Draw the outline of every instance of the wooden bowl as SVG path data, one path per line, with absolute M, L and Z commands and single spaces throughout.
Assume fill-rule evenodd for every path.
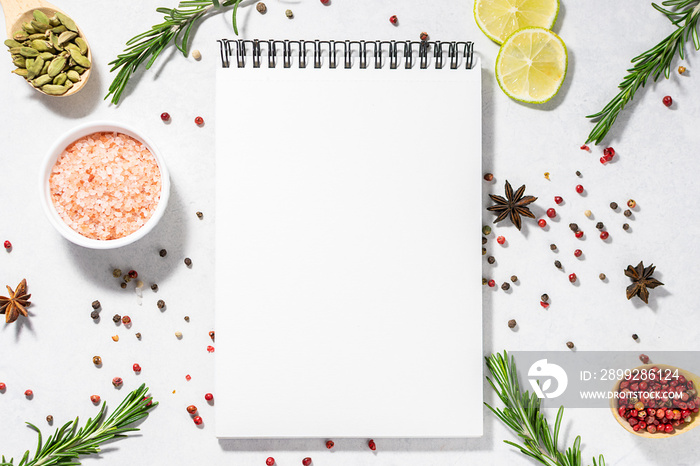
M 619 415 L 617 403 L 617 399 L 611 397 L 610 402 L 610 408 L 614 417 L 621 426 L 629 432 L 638 436 L 646 438 L 667 438 L 676 436 L 688 432 L 698 426 L 700 422 L 697 418 L 697 413 L 690 414 L 692 418 L 691 422 L 675 428 L 673 433 L 650 433 L 645 430 L 634 431 L 631 425 L 623 417 Z M 679 375 L 683 375 L 688 380 L 692 380 L 696 391 L 700 385 L 700 377 L 694 374 L 671 365 L 659 364 L 646 364 L 632 369 L 632 371 L 645 369 L 648 370 L 654 366 L 663 371 L 668 370 L 674 371 L 678 370 Z M 622 379 L 616 382 L 613 388 L 613 392 L 618 392 Z

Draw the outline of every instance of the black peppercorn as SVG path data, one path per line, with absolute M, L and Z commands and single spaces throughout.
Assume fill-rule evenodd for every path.
M 165 303 L 163 299 L 157 301 L 157 306 L 159 309 L 163 309 L 165 307 Z
M 161 249 L 159 252 L 160 257 L 165 257 L 167 254 L 167 250 L 165 249 Z
M 92 319 L 96 320 L 99 319 L 99 313 L 97 310 L 93 310 L 90 315 Z
M 184 260 L 185 265 L 189 267 L 191 266 L 192 262 L 192 260 L 188 257 L 187 256 Z
M 510 278 L 511 282 L 515 282 L 514 283 L 518 281 L 518 277 L 516 275 L 512 275 Z
M 100 302 L 97 300 L 96 300 L 92 302 L 92 308 L 96 310 L 100 308 L 101 306 Z
M 157 291 L 158 289 L 158 285 L 154 283 L 154 284 L 151 285 L 151 289 L 154 291 Z
M 628 223 L 624 223 L 622 227 L 625 231 L 629 230 L 630 227 Z
M 487 243 L 487 241 L 488 241 L 486 237 L 482 237 L 482 245 Z
M 576 171 L 576 175 L 579 177 L 581 177 L 581 173 L 580 171 Z
M 557 261 L 554 261 L 555 268 L 556 267 L 560 269 L 562 268 L 562 265 L 560 261 L 556 260 Z
M 605 280 L 606 279 L 606 275 L 604 273 L 600 273 L 599 275 L 599 279 L 601 280 Z
M 510 319 L 508 322 L 508 327 L 512 329 L 513 328 L 517 325 L 517 323 L 515 319 Z
M 510 284 L 506 282 L 505 282 L 501 285 L 501 289 L 505 291 L 509 290 L 510 288 Z
M 566 344 L 566 345 L 569 349 L 573 349 L 575 345 L 574 344 L 573 342 L 569 341 Z
M 570 229 L 574 232 L 578 231 L 579 229 L 578 225 L 575 223 L 570 223 L 569 226 Z
M 557 248 L 556 244 L 552 243 L 551 245 L 550 243 L 550 248 L 552 251 L 556 251 L 557 249 Z
M 123 281 L 120 285 L 122 289 L 125 289 L 127 286 L 128 285 L 124 282 Z
M 490 256 L 487 258 L 487 262 L 490 264 L 494 264 L 495 262 L 495 258 L 494 256 Z
M 121 316 L 119 314 L 115 314 L 112 319 L 114 323 L 118 323 L 121 322 Z
M 610 208 L 613 210 L 617 210 L 618 206 L 619 205 L 615 202 L 611 202 L 610 204 Z
M 54 420 L 52 415 L 48 415 L 46 416 L 46 420 L 50 425 L 53 421 Z
M 632 334 L 633 341 L 634 340 L 638 340 L 638 338 L 639 338 L 637 334 Z
M 631 210 L 628 209 L 624 211 L 624 216 L 629 217 L 633 214 L 632 213 Z
M 135 335 L 137 339 L 141 339 L 141 333 L 139 332 L 138 331 Z
M 185 316 L 184 319 L 186 322 L 189 322 L 190 320 L 189 316 Z
M 546 293 L 541 295 L 541 301 L 546 303 L 547 301 L 548 303 L 549 298 L 547 294 Z
M 605 227 L 604 226 L 603 222 L 599 222 L 596 224 L 596 228 L 600 230 L 601 230 Z
M 204 218 L 203 217 L 203 213 L 201 211 L 197 211 L 199 212 L 196 212 L 196 216 L 200 219 Z

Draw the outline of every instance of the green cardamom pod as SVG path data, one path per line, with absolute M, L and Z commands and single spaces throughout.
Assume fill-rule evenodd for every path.
M 74 42 L 78 46 L 80 51 L 82 55 L 87 55 L 88 50 L 88 46 L 86 41 L 80 37 L 77 37 Z
M 69 50 L 71 58 L 76 64 L 84 68 L 90 68 L 91 64 L 89 60 L 84 56 L 80 53 L 79 49 L 74 48 L 70 48 Z
M 49 52 L 43 52 L 38 56 L 41 58 L 45 60 L 45 61 L 49 60 L 48 61 L 55 59 L 55 55 L 53 53 Z
M 31 65 L 27 65 L 28 75 L 28 79 L 33 79 L 41 74 L 41 72 L 45 63 L 43 59 L 37 57 Z
M 75 65 L 71 67 L 71 70 L 77 72 L 79 75 L 84 73 L 86 71 L 83 67 Z
M 56 27 L 61 25 L 60 21 L 55 14 L 53 16 L 49 18 L 49 23 L 52 27 Z
M 42 33 L 51 28 L 52 27 L 48 24 L 42 24 L 34 20 L 32 20 L 30 24 L 37 32 L 41 32 Z
M 19 55 L 21 47 L 13 47 L 9 49 L 10 54 L 15 55 Z
M 29 23 L 28 22 L 22 24 L 22 29 L 28 34 L 34 34 L 39 32 Z
M 77 25 L 75 23 L 72 19 L 65 15 L 59 12 L 56 12 L 56 15 L 59 20 L 67 29 L 77 33 L 78 31 Z
M 19 56 L 13 56 L 13 64 L 19 68 L 26 68 L 26 61 L 25 57 Z
M 41 90 L 44 92 L 49 95 L 62 95 L 66 93 L 68 89 L 66 86 L 62 85 L 47 84 L 43 86 L 42 85 Z
M 73 87 L 73 82 L 69 80 L 65 82 L 64 86 L 65 86 L 67 90 Z
M 25 64 L 27 69 L 31 66 L 32 66 L 35 60 L 34 58 L 27 58 L 25 62 Z
M 13 34 L 13 38 L 15 41 L 22 42 L 28 40 L 29 35 L 27 34 L 23 31 L 18 31 Z
M 9 49 L 16 48 L 23 46 L 20 43 L 15 40 L 11 39 L 8 39 L 4 41 L 4 43 Z
M 57 51 L 63 51 L 64 49 L 58 42 L 58 36 L 50 32 L 49 39 L 53 46 Z
M 28 39 L 31 41 L 39 39 L 45 39 L 46 37 L 45 33 L 39 33 L 35 34 L 29 35 Z
M 76 33 L 71 31 L 68 31 L 61 33 L 58 38 L 58 42 L 59 44 L 64 46 L 71 41 L 77 37 Z
M 47 41 L 43 40 L 33 40 L 31 43 L 31 47 L 40 52 L 48 52 L 54 49 L 52 47 Z
M 51 78 L 55 77 L 62 72 L 66 64 L 66 59 L 60 56 L 51 61 L 51 63 L 48 69 L 48 74 Z
M 33 10 L 33 16 L 36 21 L 42 24 L 49 25 L 49 19 L 47 15 L 43 12 L 41 10 L 35 9 L 37 10 Z
M 66 74 L 68 79 L 74 83 L 79 81 L 80 80 L 80 76 L 78 72 L 74 70 L 69 70 Z
M 51 31 L 55 34 L 60 34 L 67 31 L 68 30 L 65 26 L 61 25 L 51 29 Z
M 52 82 L 54 80 L 48 75 L 44 74 L 31 81 L 32 85 L 35 87 L 41 87 Z
M 29 58 L 36 57 L 39 55 L 39 51 L 33 48 L 27 47 L 20 47 L 20 51 L 19 53 L 23 56 Z
M 20 68 L 12 71 L 12 73 L 19 75 L 26 79 L 28 75 L 28 71 L 26 69 Z
M 80 49 L 76 44 L 72 43 L 68 43 L 64 45 L 64 47 L 67 51 L 71 51 L 69 50 L 73 49 L 77 52 L 80 53 Z
M 67 73 L 60 73 L 60 74 L 53 78 L 53 79 L 52 83 L 56 85 L 64 85 L 68 78 Z
M 48 69 L 51 63 L 51 61 L 45 60 L 41 72 L 37 75 L 40 76 L 46 74 L 48 74 Z

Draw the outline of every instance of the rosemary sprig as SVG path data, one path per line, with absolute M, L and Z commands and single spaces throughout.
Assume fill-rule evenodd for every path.
M 600 111 L 587 117 L 597 122 L 587 139 L 586 143 L 592 142 L 599 144 L 614 124 L 619 113 L 634 96 L 639 87 L 644 87 L 647 80 L 650 76 L 656 82 L 662 72 L 669 79 L 671 64 L 676 54 L 683 60 L 685 44 L 692 38 L 695 49 L 700 51 L 700 41 L 698 37 L 697 24 L 700 17 L 700 0 L 667 0 L 662 2 L 663 7 L 652 2 L 653 7 L 665 15 L 678 28 L 651 49 L 630 60 L 635 65 L 628 69 L 628 73 L 618 87 L 621 91 Z
M 514 358 L 509 359 L 506 350 L 502 355 L 498 353 L 492 355 L 486 359 L 486 365 L 493 378 L 486 377 L 491 386 L 505 405 L 503 409 L 494 408 L 485 403 L 488 408 L 507 426 L 515 432 L 522 440 L 522 445 L 506 440 L 504 442 L 518 449 L 524 454 L 547 466 L 581 466 L 580 436 L 576 437 L 574 444 L 563 452 L 559 448 L 559 435 L 563 414 L 563 407 L 559 408 L 552 433 L 544 415 L 540 410 L 540 400 L 535 393 L 522 392 L 519 385 L 517 371 Z M 605 466 L 604 455 L 600 455 L 597 461 L 593 457 L 593 466 Z
M 217 0 L 184 0 L 179 3 L 178 8 L 156 8 L 157 12 L 165 14 L 164 20 L 161 24 L 154 25 L 151 29 L 136 36 L 127 41 L 125 51 L 108 65 L 113 65 L 110 72 L 118 71 L 110 86 L 105 99 L 112 96 L 111 102 L 117 105 L 125 88 L 133 74 L 146 61 L 145 68 L 149 70 L 164 49 L 173 44 L 186 56 L 188 55 L 189 40 L 193 26 L 211 10 L 234 6 L 232 20 L 234 32 L 238 35 L 236 16 L 238 6 L 242 0 L 228 0 L 221 2 Z
M 4 455 L 0 462 L 0 466 L 65 466 L 80 464 L 77 460 L 80 455 L 86 455 L 100 452 L 99 445 L 112 439 L 126 437 L 125 433 L 140 430 L 129 425 L 148 416 L 148 411 L 155 407 L 158 403 L 152 402 L 152 398 L 147 396 L 149 389 L 143 384 L 129 394 L 106 420 L 103 420 L 106 410 L 106 403 L 102 404 L 100 411 L 94 419 L 90 418 L 82 428 L 78 429 L 78 418 L 69 422 L 57 429 L 53 436 L 49 436 L 43 444 L 41 430 L 30 422 L 26 423 L 38 433 L 38 444 L 35 454 L 30 460 L 30 451 L 27 450 L 18 464 L 14 465 L 12 458 L 7 462 Z

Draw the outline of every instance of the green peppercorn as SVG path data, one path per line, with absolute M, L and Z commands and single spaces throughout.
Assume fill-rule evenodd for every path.
M 483 235 L 488 236 L 491 232 L 492 231 L 490 226 L 486 225 L 482 227 L 482 231 Z
M 122 272 L 121 271 L 120 269 L 114 269 L 113 272 L 113 276 L 116 278 L 120 277 Z
M 287 9 L 285 12 L 286 17 L 291 19 L 294 16 L 292 11 L 291 9 Z
M 488 282 L 488 280 L 487 279 L 482 277 L 482 285 L 486 285 Z

